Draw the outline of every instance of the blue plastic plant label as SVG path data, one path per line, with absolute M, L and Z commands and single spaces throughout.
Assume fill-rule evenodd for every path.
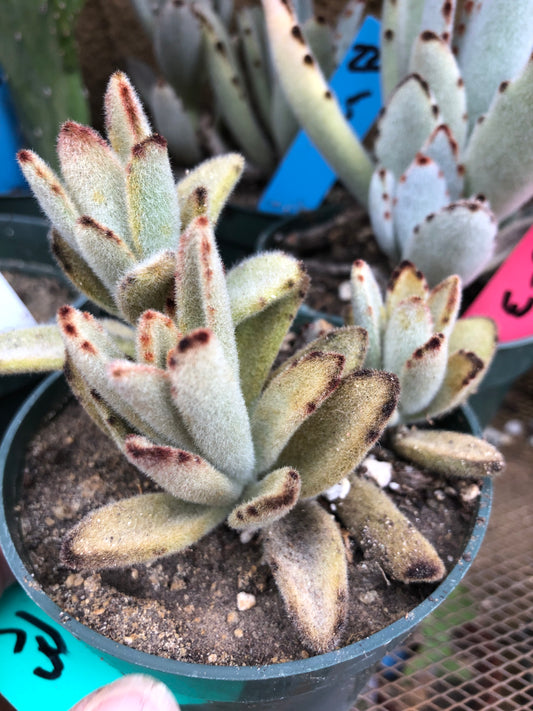
M 330 85 L 344 110 L 346 117 L 357 135 L 363 139 L 375 120 L 382 106 L 380 83 L 379 63 L 380 55 L 379 44 L 380 24 L 374 17 L 367 17 L 346 55 L 330 81 Z M 336 179 L 335 174 L 304 132 L 300 131 L 279 166 L 262 196 L 258 206 L 260 211 L 279 214 L 294 214 L 304 210 L 312 210 L 320 206 Z
M 22 138 L 7 85 L 0 66 L 0 163 L 1 167 L 0 174 L 0 195 L 12 191 L 26 187 L 26 183 L 16 161 L 16 152 L 21 146 Z

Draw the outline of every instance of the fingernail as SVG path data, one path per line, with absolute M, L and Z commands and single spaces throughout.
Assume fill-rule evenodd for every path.
M 140 675 L 128 675 L 94 692 L 74 706 L 70 711 L 179 711 L 179 706 L 171 693 L 165 685 L 148 676 Z

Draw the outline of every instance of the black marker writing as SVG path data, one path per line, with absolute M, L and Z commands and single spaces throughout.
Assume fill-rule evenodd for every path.
M 346 108 L 346 118 L 349 120 L 353 119 L 354 111 L 353 107 L 364 98 L 368 98 L 372 96 L 372 91 L 363 91 L 349 97 L 345 100 Z
M 17 611 L 15 615 L 37 628 L 49 636 L 53 644 L 51 644 L 41 635 L 35 636 L 39 651 L 51 662 L 52 669 L 48 669 L 38 666 L 33 670 L 33 674 L 43 679 L 52 680 L 60 678 L 64 665 L 60 655 L 67 652 L 66 644 L 60 634 L 50 625 L 31 614 L 23 611 Z M 16 638 L 14 649 L 14 653 L 19 653 L 23 651 L 27 640 L 27 635 L 24 630 L 17 628 L 7 628 L 5 629 L 0 629 L 0 634 L 14 634 Z
M 379 53 L 379 48 L 373 45 L 361 44 L 356 44 L 353 48 L 356 56 L 352 58 L 348 64 L 349 71 L 356 72 L 378 72 L 380 68 L 379 61 L 380 51 Z
M 530 311 L 533 306 L 533 297 L 529 297 L 525 305 L 521 307 L 518 306 L 518 304 L 511 302 L 512 292 L 508 290 L 504 292 L 502 302 L 502 307 L 505 312 L 510 315 L 517 318 L 523 317 L 525 315 Z

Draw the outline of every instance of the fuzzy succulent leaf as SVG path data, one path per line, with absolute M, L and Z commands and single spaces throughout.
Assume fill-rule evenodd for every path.
M 207 507 L 184 502 L 167 493 L 152 493 L 121 500 L 90 512 L 79 524 L 69 531 L 62 545 L 61 558 L 65 565 L 76 570 L 90 570 L 128 566 L 146 562 L 178 552 L 194 543 L 223 521 L 227 513 L 227 508 Z
M 186 502 L 212 506 L 222 506 L 229 505 L 239 497 L 242 487 L 224 474 L 220 472 L 199 455 L 174 447 L 155 444 L 143 436 L 131 435 L 125 441 L 125 454 L 129 461 L 151 478 L 168 493 Z
M 377 368 L 381 362 L 381 337 L 383 301 L 379 287 L 372 271 L 364 260 L 356 260 L 352 267 L 350 283 L 352 288 L 351 301 L 354 323 L 365 329 L 368 334 L 368 347 L 365 363 L 368 368 Z
M 331 394 L 339 386 L 344 364 L 344 357 L 336 353 L 325 354 L 317 351 L 313 351 L 301 357 L 269 382 L 259 398 L 252 414 L 251 423 L 256 456 L 256 472 L 264 472 L 274 464 L 283 448 L 296 430 Z
M 423 273 L 411 262 L 404 260 L 394 269 L 390 276 L 386 291 L 385 308 L 387 317 L 389 317 L 396 307 L 403 301 L 412 297 L 416 297 L 426 301 L 430 293 L 429 287 Z
M 531 58 L 523 71 L 517 79 L 509 83 L 502 83 L 483 121 L 477 123 L 474 129 L 465 154 L 466 180 L 467 189 L 475 193 L 482 193 L 489 201 L 493 211 L 500 222 L 533 196 L 533 124 L 531 120 L 531 108 L 533 104 L 533 58 Z
M 458 162 L 459 156 L 459 147 L 449 127 L 445 124 L 441 124 L 435 129 L 421 149 L 421 153 L 427 156 L 437 163 L 443 172 L 446 183 L 448 189 L 449 197 L 452 201 L 459 199 L 463 192 L 464 184 L 464 166 Z
M 266 475 L 263 479 L 248 486 L 243 493 L 242 501 L 231 513 L 228 518 L 228 525 L 237 530 L 252 529 L 268 525 L 284 516 L 297 504 L 301 486 L 300 478 L 297 472 L 290 467 L 282 467 Z
M 432 317 L 435 330 L 449 336 L 456 322 L 460 310 L 462 291 L 460 278 L 456 275 L 452 275 L 441 282 L 430 291 L 427 301 Z
M 278 466 L 291 465 L 299 472 L 302 482 L 301 496 L 305 498 L 314 496 L 341 480 L 359 463 L 378 438 L 395 410 L 399 395 L 399 383 L 395 375 L 381 371 L 361 370 L 346 376 L 335 390 L 318 409 L 304 421 L 286 445 L 278 459 Z M 313 441 L 313 448 L 308 446 Z
M 433 324 L 430 311 L 426 303 L 419 296 L 413 296 L 400 301 L 389 315 L 385 329 L 383 341 L 383 367 L 387 370 L 397 373 L 401 372 L 405 362 L 411 358 L 415 352 L 433 336 Z
M 337 67 L 343 60 L 359 30 L 363 20 L 366 4 L 366 0 L 349 0 L 339 14 L 335 25 L 334 40 L 335 47 L 334 66 Z
M 435 285 L 452 273 L 460 276 L 464 285 L 471 283 L 482 271 L 489 261 L 493 252 L 497 227 L 495 217 L 486 204 L 474 199 L 451 203 L 436 213 L 429 215 L 411 234 L 404 251 L 404 258 L 413 262 L 423 271 L 430 285 Z
M 373 559 L 377 559 L 385 571 L 395 579 L 405 583 L 435 582 L 442 579 L 446 571 L 445 567 L 433 545 L 421 534 L 385 493 L 373 483 L 353 473 L 350 479 L 351 486 L 348 495 L 337 503 L 339 515 L 344 524 L 357 539 L 364 552 Z
M 460 52 L 459 60 L 468 96 L 468 109 L 470 126 L 474 126 L 479 117 L 486 113 L 501 83 L 513 79 L 517 76 L 529 59 L 533 48 L 533 0 L 523 0 L 517 3 L 508 3 L 495 0 L 486 0 L 476 6 L 467 25 Z M 505 133 L 512 131 L 510 126 Z
M 440 111 L 443 121 L 448 127 L 460 147 L 464 146 L 467 130 L 467 104 L 466 91 L 456 59 L 448 43 L 436 34 L 424 26 L 424 30 L 413 46 L 409 69 L 410 73 L 415 73 L 424 78 L 430 87 Z M 426 3 L 427 8 L 431 3 Z
M 419 33 L 424 10 L 425 0 L 399 0 L 396 18 L 396 35 L 393 40 L 396 46 L 395 58 L 398 68 L 398 81 L 401 81 L 407 74 L 413 45 Z
M 193 115 L 186 109 L 181 99 L 175 93 L 171 86 L 162 81 L 157 81 L 149 91 L 148 98 L 157 131 L 167 139 L 169 151 L 180 165 L 195 165 L 201 161 L 202 153 Z
M 139 263 L 126 273 L 116 288 L 116 300 L 124 317 L 131 323 L 136 323 L 141 314 L 147 309 L 152 309 L 163 312 L 174 309 L 174 294 L 173 294 L 176 259 L 174 252 L 165 250 Z
M 313 15 L 301 24 L 302 33 L 312 52 L 312 55 L 317 62 L 324 77 L 329 78 L 335 69 L 334 42 L 334 30 L 322 17 Z
M 427 83 L 418 75 L 412 74 L 400 83 L 392 94 L 385 110 L 378 121 L 378 133 L 374 148 L 378 163 L 392 172 L 397 179 L 405 172 L 428 137 L 441 121 L 438 107 Z M 404 130 L 408 124 L 409 131 Z
M 399 74 L 399 66 L 397 60 L 397 50 L 399 37 L 397 29 L 398 15 L 398 4 L 396 0 L 383 0 L 381 16 L 381 31 L 380 36 L 381 58 L 380 76 L 382 93 L 384 102 L 388 100 L 401 78 Z
M 402 427 L 393 432 L 392 439 L 392 445 L 395 451 L 402 457 L 436 474 L 453 477 L 478 479 L 487 476 L 492 476 L 502 471 L 504 464 L 503 456 L 494 446 L 486 441 L 468 434 L 451 431 L 439 430 L 427 430 Z
M 0 374 L 5 375 L 32 372 L 43 372 L 60 369 L 64 362 L 64 345 L 59 330 L 56 325 L 42 325 L 23 329 L 8 330 L 0 333 Z
M 305 40 L 297 19 L 289 5 L 281 0 L 263 0 L 263 4 L 273 58 L 284 91 L 298 120 L 312 141 L 330 165 L 334 165 L 338 177 L 364 206 L 368 202 L 368 188 L 372 171 L 372 164 L 365 150 L 347 122 L 337 99 L 332 93 Z
M 172 319 L 155 310 L 147 310 L 140 317 L 137 324 L 135 353 L 137 362 L 155 366 L 162 369 L 166 367 L 168 351 L 175 346 L 181 336 Z
M 247 75 L 250 80 L 250 87 L 254 100 L 264 124 L 268 126 L 270 122 L 270 107 L 271 95 L 270 80 L 266 58 L 264 54 L 260 32 L 255 20 L 257 16 L 250 7 L 242 7 L 236 15 L 236 19 Z
M 399 376 L 402 395 L 401 402 L 402 413 L 404 417 L 420 411 L 429 405 L 441 386 L 446 371 L 448 356 L 448 344 L 444 334 L 438 333 L 431 336 L 428 341 L 415 350 L 412 354 L 404 363 L 399 372 Z
M 171 249 L 177 247 L 180 231 L 180 220 L 179 205 L 175 190 L 174 180 L 169 160 L 166 140 L 157 134 L 150 136 L 133 147 L 130 161 L 127 167 L 126 180 L 127 209 L 131 236 L 136 252 L 141 258 L 149 257 L 164 249 Z
M 393 214 L 393 202 L 396 189 L 396 181 L 392 172 L 380 166 L 374 172 L 370 181 L 368 202 L 370 219 L 375 237 L 381 250 L 392 260 L 396 260 L 400 255 L 394 229 Z
M 455 5 L 456 0 L 433 0 L 425 3 L 423 10 L 421 24 L 421 29 L 432 31 L 441 37 L 445 42 L 449 43 L 452 36 Z
M 197 329 L 181 339 L 175 349 L 169 353 L 168 366 L 172 388 L 172 397 L 197 448 L 215 467 L 239 482 L 250 481 L 254 465 L 254 451 L 248 415 L 235 371 L 228 363 L 222 345 L 213 332 L 206 329 Z
M 123 72 L 117 71 L 110 78 L 104 102 L 106 133 L 113 149 L 120 157 L 125 164 L 130 160 L 132 148 L 148 137 L 152 131 L 139 99 L 128 78 Z
M 405 246 L 409 241 L 414 230 L 427 216 L 441 210 L 448 202 L 449 197 L 446 181 L 440 166 L 422 153 L 418 153 L 412 163 L 398 181 L 395 197 L 394 221 L 396 240 L 401 252 L 405 251 Z
M 242 174 L 244 167 L 244 158 L 239 154 L 233 152 L 204 161 L 190 172 L 176 184 L 182 224 L 185 229 L 196 215 L 196 200 L 195 196 L 199 188 L 203 188 L 207 195 L 207 216 L 212 224 L 216 224 L 221 211 L 228 198 Z
M 333 648 L 338 641 L 344 625 L 347 612 L 348 588 L 347 563 L 343 539 L 340 530 L 333 517 L 315 502 L 307 502 L 299 505 L 286 516 L 270 526 L 265 533 L 263 542 L 265 557 L 271 566 L 275 580 L 287 609 L 307 645 L 316 652 L 326 652 Z

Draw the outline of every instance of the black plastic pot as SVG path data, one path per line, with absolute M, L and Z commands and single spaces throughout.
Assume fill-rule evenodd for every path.
M 58 373 L 41 383 L 16 415 L 5 437 L 0 450 L 1 489 L 0 544 L 15 575 L 30 598 L 50 617 L 95 650 L 97 654 L 124 673 L 143 672 L 159 678 L 171 688 L 184 711 L 321 711 L 328 708 L 338 711 L 348 711 L 380 660 L 403 641 L 420 621 L 435 609 L 460 582 L 478 551 L 488 523 L 492 497 L 492 482 L 484 480 L 476 514 L 472 519 L 472 528 L 465 542 L 463 557 L 430 596 L 407 615 L 376 634 L 334 652 L 292 662 L 259 667 L 229 667 L 192 664 L 156 657 L 113 642 L 65 615 L 33 581 L 28 556 L 21 543 L 15 511 L 21 489 L 25 448 L 44 417 L 67 400 L 68 389 L 64 380 Z M 445 425 L 478 433 L 475 417 L 466 408 Z
M 244 207 L 230 203 L 225 206 L 216 227 L 216 239 L 224 264 L 228 267 L 248 256 L 252 255 L 256 249 L 256 243 L 260 234 L 284 221 L 284 218 L 274 214 L 264 213 L 252 208 Z

